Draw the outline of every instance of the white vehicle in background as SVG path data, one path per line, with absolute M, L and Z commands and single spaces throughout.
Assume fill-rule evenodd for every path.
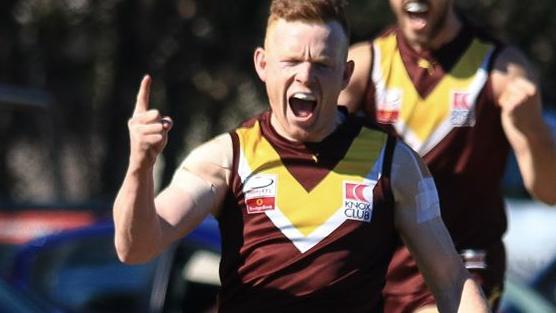
M 537 272 L 549 265 L 556 257 L 556 206 L 549 206 L 532 200 L 507 198 L 508 218 L 508 230 L 504 239 L 507 247 L 508 269 L 513 275 L 523 280 L 527 281 L 533 278 Z

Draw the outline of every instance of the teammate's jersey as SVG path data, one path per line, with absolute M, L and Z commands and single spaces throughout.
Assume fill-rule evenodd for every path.
M 381 312 L 381 293 L 388 264 L 396 244 L 396 233 L 393 222 L 393 200 L 389 180 L 391 159 L 395 140 L 383 132 L 362 127 L 357 119 L 350 117 L 320 144 L 294 143 L 278 135 L 270 124 L 270 113 L 266 112 L 231 133 L 234 153 L 233 171 L 230 183 L 231 189 L 219 216 L 223 249 L 220 270 L 222 286 L 219 302 L 220 312 Z
M 489 75 L 493 58 L 499 47 L 493 42 L 481 38 L 470 28 L 463 29 L 456 39 L 431 55 L 418 55 L 399 35 L 395 27 L 373 41 L 373 59 L 370 86 L 366 104 L 378 123 L 388 125 L 407 143 L 424 158 L 435 180 L 439 194 L 442 217 L 458 249 L 469 248 L 485 248 L 500 240 L 506 229 L 506 219 L 500 187 L 509 147 L 501 126 L 499 107 L 494 102 Z

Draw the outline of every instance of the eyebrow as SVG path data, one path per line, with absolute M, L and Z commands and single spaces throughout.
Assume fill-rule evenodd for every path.
M 282 60 L 286 59 L 301 60 L 305 60 L 305 55 L 301 55 L 294 53 L 285 53 L 279 58 Z M 313 62 L 327 62 L 334 59 L 330 56 L 317 56 L 315 57 L 311 57 L 310 61 Z

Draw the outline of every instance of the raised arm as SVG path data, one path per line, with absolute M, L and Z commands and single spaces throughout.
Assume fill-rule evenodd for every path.
M 556 204 L 556 149 L 556 145 L 549 128 L 544 121 L 542 115 L 542 107 L 540 91 L 535 81 L 531 68 L 526 59 L 517 49 L 509 47 L 502 51 L 496 60 L 492 74 L 493 90 L 502 112 L 501 119 L 503 128 L 516 156 L 525 187 L 532 196 L 548 204 Z
M 113 211 L 115 227 L 115 243 L 117 254 L 121 261 L 128 263 L 140 263 L 145 262 L 158 255 L 173 242 L 196 227 L 211 211 L 215 212 L 220 203 L 227 186 L 227 160 L 231 159 L 231 140 L 225 134 L 196 149 L 183 163 L 176 173 L 170 185 L 155 198 L 153 171 L 156 159 L 163 149 L 167 141 L 168 132 L 171 127 L 171 120 L 167 117 L 161 117 L 158 111 L 149 109 L 150 77 L 146 76 L 141 83 L 134 112 L 128 124 L 130 135 L 130 155 L 128 168 L 122 185 L 115 199 Z
M 348 60 L 354 60 L 354 71 L 347 87 L 343 89 L 340 94 L 338 103 L 347 107 L 350 112 L 356 112 L 362 108 L 361 105 L 365 95 L 371 67 L 372 50 L 370 42 L 363 42 L 354 44 L 350 47 L 348 55 Z
M 475 313 L 488 312 L 488 308 L 479 286 L 472 280 L 455 248 L 440 216 L 439 201 L 433 179 L 419 157 L 409 147 L 402 143 L 398 143 L 394 152 L 392 172 L 392 187 L 396 203 L 395 220 L 399 232 L 415 260 L 429 287 L 435 296 L 440 312 L 464 312 Z

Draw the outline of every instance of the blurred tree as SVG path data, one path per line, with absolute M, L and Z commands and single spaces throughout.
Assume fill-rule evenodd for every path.
M 36 123 L 31 123 L 25 112 L 0 111 L 0 200 L 27 201 L 84 201 L 92 199 L 112 201 L 125 171 L 128 154 L 127 120 L 131 113 L 137 89 L 142 75 L 149 72 L 153 77 L 152 106 L 173 117 L 175 123 L 159 169 L 160 184 L 167 183 L 184 154 L 197 144 L 236 125 L 243 119 L 266 108 L 264 90 L 252 67 L 252 51 L 262 40 L 269 1 L 238 0 L 234 1 L 193 0 L 5 0 L 0 2 L 0 82 L 44 89 L 53 96 L 52 114 L 42 116 L 56 125 L 58 137 L 50 147 L 59 153 L 63 183 L 61 197 L 56 197 L 53 170 L 47 158 L 39 159 L 45 152 L 35 137 L 40 130 Z M 552 34 L 556 24 L 552 18 L 556 9 L 548 0 L 529 2 L 514 0 L 456 0 L 461 10 L 475 22 L 486 26 L 497 36 L 521 47 L 539 68 L 547 100 L 555 97 L 554 50 L 556 39 Z M 387 1 L 351 0 L 348 12 L 352 22 L 352 41 L 368 39 L 393 20 Z

